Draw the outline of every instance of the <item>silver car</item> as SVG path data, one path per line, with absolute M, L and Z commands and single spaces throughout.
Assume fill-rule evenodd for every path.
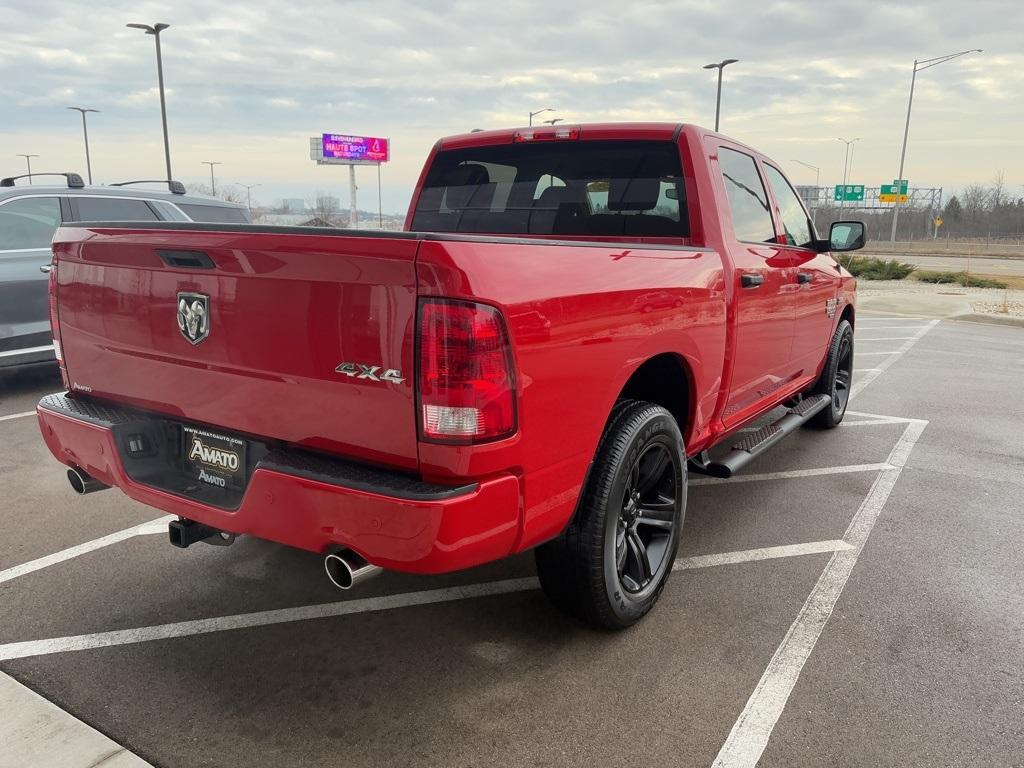
M 191 221 L 225 223 L 246 223 L 250 221 L 249 212 L 244 206 L 213 199 L 186 195 L 178 182 L 159 182 L 173 192 L 127 186 L 85 186 L 77 173 L 61 174 L 33 174 L 33 179 L 40 176 L 61 176 L 66 181 L 63 186 L 28 185 L 19 177 L 0 179 L 0 368 L 55 360 L 49 322 L 46 271 L 51 260 L 50 247 L 55 230 L 65 221 Z

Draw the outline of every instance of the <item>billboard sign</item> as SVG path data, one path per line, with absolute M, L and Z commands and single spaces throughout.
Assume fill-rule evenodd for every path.
M 390 145 L 388 138 L 370 137 L 323 133 L 322 138 L 322 157 L 324 161 L 363 163 L 383 163 L 388 162 Z

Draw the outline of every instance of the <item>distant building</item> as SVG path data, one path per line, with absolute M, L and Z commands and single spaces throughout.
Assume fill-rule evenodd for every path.
M 286 198 L 282 200 L 282 207 L 287 208 L 290 212 L 299 213 L 306 211 L 306 204 L 304 199 L 300 198 Z

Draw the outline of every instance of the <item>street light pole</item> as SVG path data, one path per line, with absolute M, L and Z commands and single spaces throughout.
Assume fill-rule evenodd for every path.
M 211 184 L 211 195 L 215 197 L 216 195 L 215 179 L 214 174 L 214 166 L 222 163 L 218 161 L 201 161 L 202 164 L 206 164 L 210 166 Z
M 715 131 L 719 131 L 721 97 L 723 73 L 724 67 L 730 64 L 738 62 L 738 59 L 725 59 L 720 62 L 707 64 L 702 68 L 707 69 L 718 69 L 717 86 L 716 106 L 715 115 Z
M 847 140 L 843 138 L 837 137 L 837 139 L 845 144 L 843 182 L 844 189 L 848 182 L 848 171 L 850 166 L 851 150 L 851 145 L 860 140 L 860 136 L 851 140 Z M 840 207 L 846 207 L 842 204 L 845 202 L 845 189 L 840 201 Z
M 86 117 L 87 112 L 98 113 L 99 110 L 89 108 L 73 107 L 68 107 L 68 109 L 78 111 L 81 113 L 87 165 L 87 171 L 88 183 L 92 185 L 91 166 Z
M 917 72 L 946 62 L 971 53 L 981 53 L 983 49 L 971 49 L 924 60 L 914 60 L 905 127 L 900 159 L 899 172 L 896 180 L 896 196 L 890 238 L 890 242 L 895 242 L 900 204 L 900 199 L 908 137 L 915 82 Z
M 552 108 L 545 108 L 540 110 L 532 112 L 529 112 L 529 118 L 528 125 L 532 127 L 532 121 L 535 116 L 541 114 L 545 112 L 553 112 L 558 111 Z
M 819 206 L 820 190 L 820 168 L 802 161 L 794 159 L 793 162 L 815 171 L 815 192 L 813 209 L 812 214 L 812 221 L 816 226 L 816 214 Z
M 157 23 L 151 26 L 146 24 L 130 23 L 125 26 L 142 30 L 147 34 L 153 35 L 155 39 L 159 91 L 166 167 L 167 181 L 171 182 L 172 178 L 166 110 L 165 93 L 162 65 L 162 59 L 160 39 L 160 33 L 171 25 L 164 23 Z
M 20 154 L 20 152 L 17 156 L 25 157 L 27 166 L 27 172 L 29 175 L 29 184 L 32 185 L 31 170 L 31 158 L 41 156 L 37 154 Z
M 247 189 L 247 206 L 251 215 L 251 189 L 257 187 L 261 186 L 261 184 L 254 184 L 250 185 L 242 184 L 237 184 Z

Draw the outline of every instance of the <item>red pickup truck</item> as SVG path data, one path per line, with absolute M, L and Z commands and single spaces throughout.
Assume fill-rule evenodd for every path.
M 598 626 L 627 627 L 651 609 L 670 574 L 683 528 L 688 470 L 727 476 L 802 423 L 833 427 L 843 418 L 851 385 L 855 282 L 831 253 L 863 246 L 864 228 L 858 221 L 833 223 L 829 240 L 819 239 L 800 199 L 776 164 L 750 147 L 692 125 L 640 123 L 567 126 L 476 132 L 439 140 L 422 171 L 403 232 L 185 223 L 85 223 L 61 227 L 53 242 L 49 313 L 66 391 L 43 398 L 37 409 L 42 435 L 80 493 L 117 486 L 134 499 L 178 516 L 169 526 L 172 544 L 229 543 L 241 533 L 324 554 L 329 577 L 344 589 L 385 568 L 427 574 L 463 569 L 534 548 L 541 585 L 558 606 Z M 726 438 L 777 410 L 774 423 Z

